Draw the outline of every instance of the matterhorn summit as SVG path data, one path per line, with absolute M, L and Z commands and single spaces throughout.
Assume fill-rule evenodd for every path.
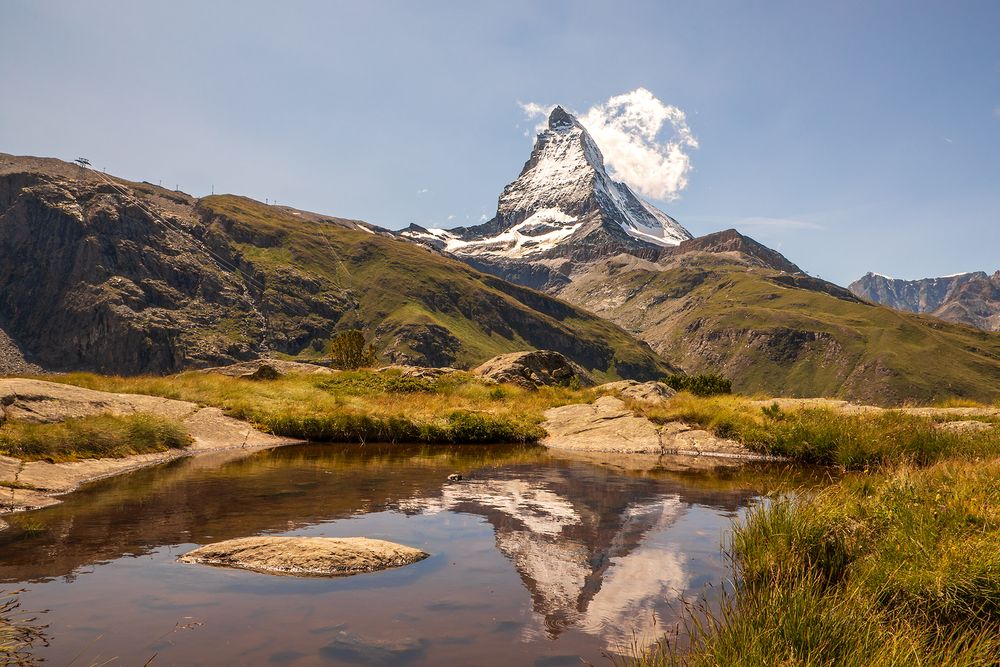
M 616 182 L 608 175 L 600 149 L 585 128 L 574 116 L 557 106 L 549 116 L 547 128 L 538 134 L 532 153 L 517 179 L 508 185 L 500 195 L 496 216 L 484 224 L 468 228 L 428 229 L 412 225 L 400 234 L 458 256 L 480 268 L 525 284 L 542 287 L 558 275 L 565 276 L 574 264 L 624 253 L 652 259 L 664 249 L 691 238 L 691 234 L 667 214 L 641 199 L 624 183 Z

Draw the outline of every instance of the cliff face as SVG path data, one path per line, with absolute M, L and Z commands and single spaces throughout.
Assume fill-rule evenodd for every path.
M 55 160 L 0 156 L 0 372 L 25 372 L 31 362 L 50 370 L 84 369 L 112 373 L 162 373 L 253 358 L 267 352 L 310 358 L 320 357 L 334 332 L 352 327 L 367 330 L 386 360 L 423 364 L 471 366 L 501 352 L 542 347 L 559 350 L 591 370 L 612 370 L 647 378 L 672 368 L 643 344 L 608 322 L 544 295 L 493 278 L 359 221 L 333 218 L 230 196 L 195 198 L 146 184 L 124 181 Z
M 39 365 L 49 368 L 88 368 L 99 371 L 131 373 L 172 370 L 188 365 L 223 363 L 252 356 L 261 338 L 259 313 L 241 281 L 218 266 L 191 232 L 191 218 L 165 209 L 163 215 L 177 227 L 163 225 L 99 180 L 20 172 L 0 174 L 0 309 L 6 331 L 30 352 Z M 170 208 L 190 209 L 190 203 L 180 197 Z

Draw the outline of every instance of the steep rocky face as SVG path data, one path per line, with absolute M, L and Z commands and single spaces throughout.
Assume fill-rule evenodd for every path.
M 508 185 L 500 195 L 496 216 L 485 224 L 469 228 L 425 229 L 414 225 L 402 231 L 402 235 L 463 258 L 479 268 L 533 287 L 546 288 L 562 284 L 574 264 L 621 253 L 651 258 L 691 237 L 690 233 L 669 216 L 638 197 L 627 185 L 614 181 L 608 176 L 600 149 L 579 121 L 559 106 L 550 115 L 547 128 L 538 135 L 533 151 L 517 179 Z
M 171 226 L 153 220 L 146 211 L 121 197 L 113 187 L 92 178 L 74 179 L 53 174 L 16 172 L 0 173 L 0 200 L 4 205 L 0 220 L 0 310 L 8 333 L 32 353 L 37 363 L 47 368 L 85 368 L 109 372 L 169 371 L 190 364 L 218 364 L 254 355 L 262 338 L 259 314 L 244 284 L 217 264 L 185 226 L 190 224 L 164 209 L 163 214 Z
M 230 196 L 195 198 L 146 184 L 128 182 L 55 160 L 0 155 L 0 372 L 82 369 L 118 373 L 163 373 L 191 367 L 216 366 L 278 352 L 307 359 L 322 357 L 331 336 L 340 329 L 360 328 L 373 337 L 383 359 L 414 364 L 471 367 L 496 354 L 534 348 L 555 349 L 592 371 L 646 379 L 673 368 L 642 343 L 608 322 L 544 295 L 483 274 L 360 221 L 333 218 Z
M 1000 270 L 992 275 L 979 271 L 952 276 L 914 280 L 899 280 L 870 272 L 849 286 L 850 291 L 864 299 L 900 310 L 933 315 L 948 321 L 966 324 L 990 331 L 1000 331 Z

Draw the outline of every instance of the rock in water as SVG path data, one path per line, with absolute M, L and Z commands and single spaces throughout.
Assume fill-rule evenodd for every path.
M 429 554 L 417 549 L 386 541 L 360 537 L 342 538 L 259 536 L 229 540 L 200 547 L 178 558 L 182 562 L 239 568 L 267 574 L 309 576 L 344 576 L 408 565 L 426 558 Z
M 495 357 L 476 368 L 473 372 L 499 383 L 508 383 L 531 389 L 541 386 L 568 386 L 575 380 L 582 386 L 592 386 L 596 383 L 584 369 L 557 352 L 545 350 L 538 350 L 506 354 Z

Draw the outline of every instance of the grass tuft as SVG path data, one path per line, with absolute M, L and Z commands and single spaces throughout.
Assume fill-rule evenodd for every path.
M 30 653 L 31 647 L 39 645 L 49 645 L 45 632 L 47 626 L 39 624 L 37 616 L 21 611 L 17 596 L 21 591 L 0 592 L 0 665 L 23 665 L 36 664 Z
M 722 437 L 738 440 L 759 453 L 782 456 L 804 463 L 842 466 L 849 470 L 901 463 L 927 465 L 951 456 L 1000 456 L 1000 429 L 983 432 L 957 432 L 939 428 L 933 418 L 890 410 L 867 413 L 843 413 L 829 408 L 817 407 L 785 411 L 776 403 L 762 407 L 743 398 L 732 396 L 698 397 L 682 392 L 666 403 L 642 408 L 649 418 L 657 422 L 682 421 L 699 425 Z
M 923 470 L 904 465 L 884 475 L 854 474 L 815 495 L 781 499 L 756 507 L 734 531 L 728 548 L 737 576 L 736 585 L 714 611 L 705 604 L 688 614 L 684 630 L 690 642 L 685 651 L 665 640 L 649 650 L 636 652 L 628 664 L 649 667 L 655 665 L 995 665 L 1000 659 L 1000 509 L 1000 462 L 948 461 Z
M 0 426 L 0 454 L 28 461 L 43 460 L 58 462 L 94 458 L 118 458 L 130 455 L 164 451 L 186 447 L 191 439 L 181 425 L 174 421 L 154 415 L 137 414 L 128 416 L 100 415 L 67 420 L 63 422 L 42 424 L 9 421 Z

